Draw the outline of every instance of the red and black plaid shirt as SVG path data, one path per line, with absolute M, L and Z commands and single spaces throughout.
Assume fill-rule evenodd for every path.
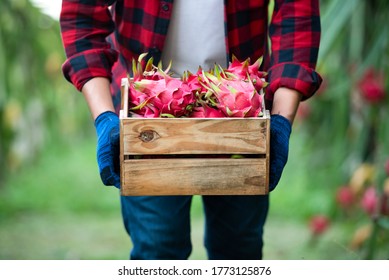
M 142 1 L 130 0 L 63 0 L 60 21 L 62 37 L 67 56 L 63 68 L 64 76 L 80 90 L 87 81 L 94 77 L 106 77 L 112 80 L 112 91 L 114 103 L 117 110 L 120 103 L 120 84 L 121 78 L 126 76 L 132 58 L 146 52 L 158 61 L 161 56 L 172 11 L 173 0 L 146 0 Z M 295 89 L 302 93 L 305 100 L 314 94 L 321 84 L 321 77 L 315 70 L 319 47 L 320 37 L 320 17 L 318 0 L 275 0 L 272 18 L 268 25 L 268 0 L 225 0 L 225 23 L 227 52 L 229 56 L 234 55 L 242 60 L 249 57 L 254 61 L 261 56 L 265 57 L 264 70 L 268 72 L 267 80 L 270 84 L 266 93 L 266 98 L 272 101 L 272 95 L 278 87 L 285 87 Z M 267 52 L 267 40 L 269 34 L 271 42 L 271 52 Z

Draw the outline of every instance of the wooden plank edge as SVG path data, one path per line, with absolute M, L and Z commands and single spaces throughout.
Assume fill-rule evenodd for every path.
M 266 185 L 267 170 L 266 169 L 266 159 L 208 159 L 204 160 L 194 159 L 177 159 L 171 160 L 157 159 L 143 160 L 127 160 L 122 167 L 124 172 L 125 184 L 122 185 L 121 192 L 122 196 L 157 195 L 264 195 L 268 193 Z M 217 177 L 216 171 L 224 177 Z

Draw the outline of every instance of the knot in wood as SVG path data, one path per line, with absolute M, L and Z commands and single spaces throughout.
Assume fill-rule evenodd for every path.
M 158 133 L 153 130 L 145 130 L 140 133 L 139 138 L 142 142 L 150 142 L 157 139 L 159 137 Z

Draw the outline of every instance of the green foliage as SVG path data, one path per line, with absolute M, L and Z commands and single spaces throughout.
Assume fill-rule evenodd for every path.
M 127 259 L 130 247 L 130 241 L 123 227 L 120 209 L 119 194 L 116 188 L 104 186 L 97 175 L 97 165 L 95 159 L 95 145 L 93 140 L 94 134 L 85 139 L 73 141 L 72 145 L 62 144 L 50 145 L 40 153 L 39 158 L 34 160 L 34 164 L 26 166 L 19 171 L 17 176 L 10 176 L 5 180 L 4 187 L 1 191 L 0 218 L 0 259 Z
M 66 137 L 73 137 L 76 131 L 79 135 L 83 129 L 75 128 L 86 124 L 87 114 L 83 109 L 84 105 L 79 97 L 73 93 L 73 87 L 64 80 L 61 71 L 61 65 L 65 59 L 59 31 L 58 22 L 43 14 L 26 0 L 1 0 L 0 5 L 0 145 L 0 186 L 2 181 L 9 172 L 17 172 L 20 168 L 34 160 L 45 145 L 50 141 L 57 141 Z
M 21 176 L 14 176 L 5 180 L 5 187 L 0 194 L 6 198 L 0 206 L 0 218 L 16 216 L 27 213 L 32 214 L 43 214 L 49 212 L 52 214 L 57 214 L 66 213 L 75 215 L 88 214 L 92 208 L 94 213 L 100 216 L 111 215 L 114 213 L 119 213 L 119 194 L 116 188 L 104 186 L 100 180 L 97 171 L 98 170 L 95 158 L 95 143 L 90 140 L 94 138 L 92 134 L 87 140 L 72 141 L 72 145 L 65 144 L 59 145 L 49 145 L 34 162 L 34 164 L 26 166 L 20 172 Z
M 320 213 L 327 214 L 334 222 L 355 223 L 347 232 L 350 241 L 356 238 L 359 228 L 369 224 L 372 228 L 356 250 L 365 258 L 375 258 L 383 251 L 387 251 L 389 244 L 387 239 L 380 238 L 389 232 L 380 224 L 385 224 L 386 219 L 382 214 L 372 217 L 363 212 L 360 205 L 353 210 L 353 214 L 344 216 L 335 199 L 338 187 L 349 184 L 360 200 L 365 190 L 372 184 L 376 187 L 378 195 L 383 196 L 384 179 L 389 175 L 384 174 L 384 163 L 389 157 L 389 130 L 386 121 L 389 117 L 388 106 L 389 100 L 388 96 L 389 84 L 383 77 L 389 77 L 389 27 L 386 23 L 389 16 L 389 3 L 384 0 L 352 0 L 348 1 L 330 0 L 321 0 L 322 20 L 322 38 L 319 56 L 318 71 L 324 77 L 324 82 L 319 92 L 311 99 L 301 104 L 299 112 L 305 111 L 308 117 L 298 114 L 294 129 L 298 143 L 292 143 L 291 161 L 285 172 L 283 185 L 290 183 L 297 191 L 292 194 L 292 199 L 276 197 L 275 202 L 295 203 L 304 200 L 304 205 L 299 204 L 298 212 L 307 217 Z M 356 171 L 366 164 L 373 166 L 375 177 L 366 183 L 356 176 Z M 385 93 L 376 101 L 371 97 L 378 92 Z M 286 182 L 286 178 L 296 178 L 296 170 L 299 177 L 296 181 Z M 301 153 L 296 154 L 296 144 Z

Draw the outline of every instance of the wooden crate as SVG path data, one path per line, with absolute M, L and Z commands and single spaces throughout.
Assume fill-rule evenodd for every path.
M 128 118 L 128 93 L 128 79 L 122 79 L 122 109 L 120 113 L 120 137 L 121 195 L 126 196 L 151 195 L 259 195 L 268 193 L 270 122 L 270 116 L 267 110 L 265 116 L 257 118 L 141 118 Z

